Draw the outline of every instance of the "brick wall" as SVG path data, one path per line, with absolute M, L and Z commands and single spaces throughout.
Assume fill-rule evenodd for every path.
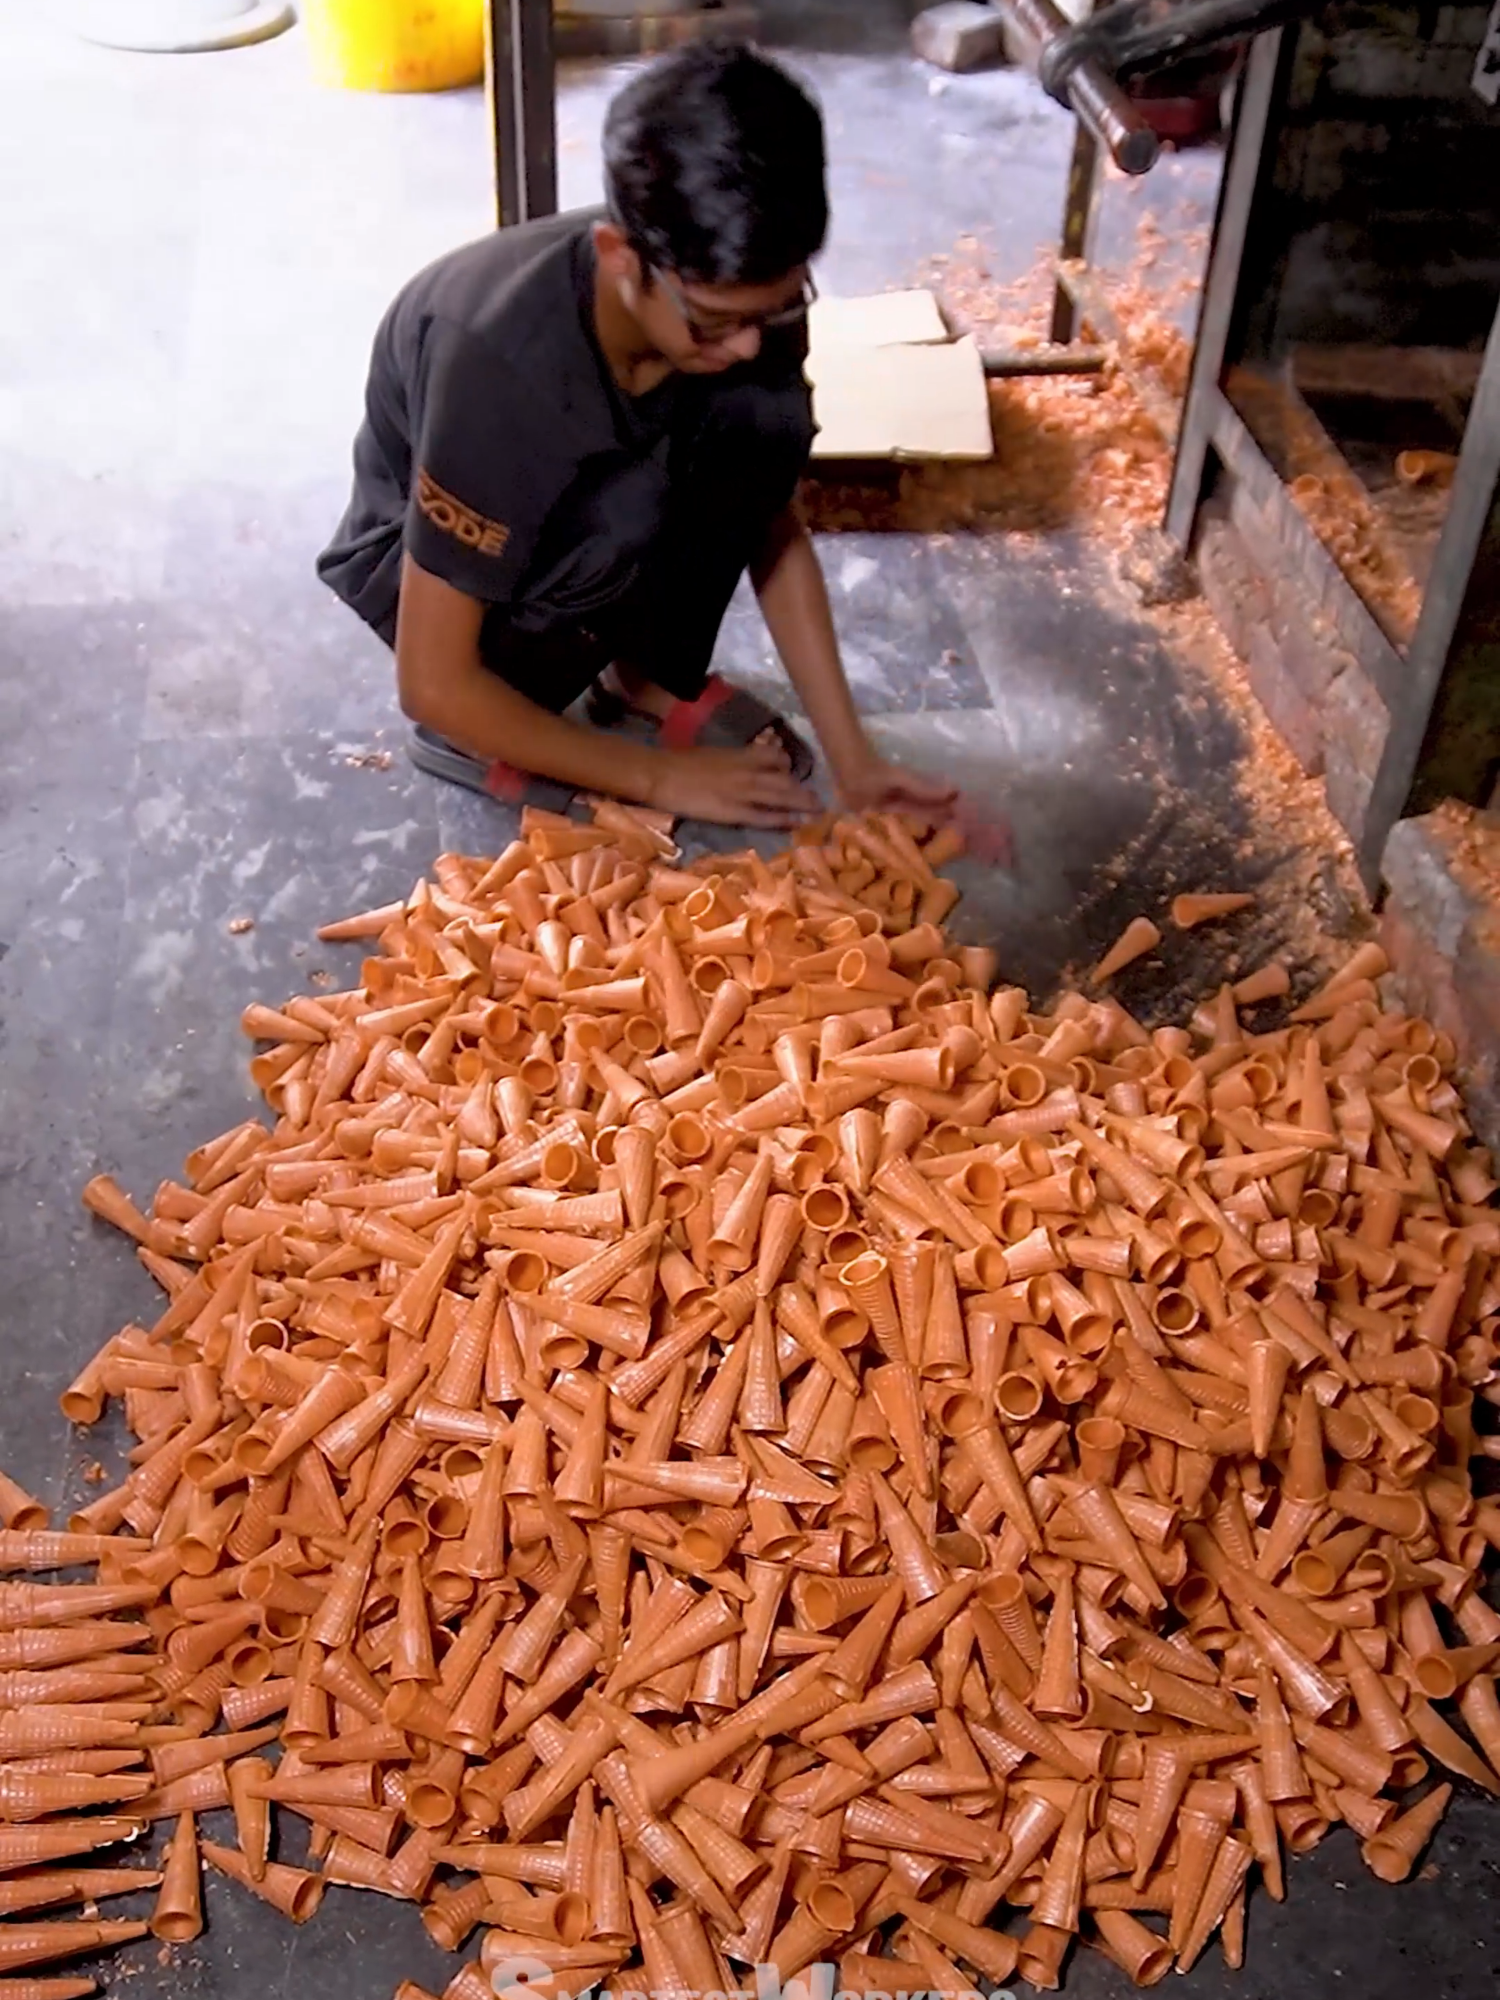
M 1405 1010 L 1422 1015 L 1452 1036 L 1457 1048 L 1466 1109 L 1478 1137 L 1493 1148 L 1500 1147 L 1500 921 L 1494 904 L 1474 895 L 1453 876 L 1448 835 L 1440 822 L 1430 815 L 1399 821 L 1387 841 L 1382 867 L 1387 892 L 1381 919 L 1381 940 L 1391 960 L 1393 997 Z

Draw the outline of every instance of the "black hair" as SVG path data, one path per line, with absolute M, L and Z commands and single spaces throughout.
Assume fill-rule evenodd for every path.
M 828 222 L 823 125 L 818 107 L 785 70 L 756 51 L 738 44 L 699 41 L 669 55 L 635 77 L 611 102 L 604 129 L 605 174 L 610 213 L 644 263 L 701 284 L 750 285 L 771 284 L 811 258 L 823 244 Z

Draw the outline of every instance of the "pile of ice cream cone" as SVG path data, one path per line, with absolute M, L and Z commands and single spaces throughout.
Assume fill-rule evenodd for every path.
M 1450 1795 L 1442 1771 L 1500 1791 L 1500 1621 L 1478 1587 L 1500 1508 L 1473 1491 L 1475 1391 L 1495 1397 L 1500 1235 L 1487 1157 L 1470 1143 L 1444 1036 L 1379 1007 L 1373 947 L 1271 1030 L 1248 1011 L 1287 986 L 1280 967 L 1209 999 L 1188 1026 L 1147 1031 L 1113 999 L 1069 994 L 1040 1016 L 983 951 L 947 947 L 949 835 L 887 819 L 824 821 L 777 858 L 711 857 L 686 868 L 652 816 L 602 805 L 592 826 L 535 814 L 494 862 L 447 855 L 406 901 L 327 927 L 326 938 L 375 943 L 352 986 L 246 1011 L 270 1115 L 204 1144 L 142 1210 L 104 1176 L 84 1199 L 131 1236 L 166 1297 L 157 1322 L 117 1332 L 61 1398 L 79 1424 L 119 1400 L 138 1442 L 127 1475 L 54 1534 L 24 1491 L 0 1486 L 0 1564 L 75 1580 L 0 1583 L 0 1961 L 21 1970 L 84 1955 L 145 1928 L 94 1917 L 97 1898 L 158 1886 L 154 1934 L 177 1943 L 201 1928 L 200 1858 L 300 1924 L 334 1883 L 410 1900 L 448 1951 L 484 1938 L 448 1988 L 452 2000 L 489 2000 L 491 1969 L 520 1955 L 550 1966 L 558 1992 L 622 1981 L 685 1996 L 733 1987 L 736 1967 L 837 1961 L 845 1989 L 959 1992 L 1019 1975 L 1050 1988 L 1079 1941 L 1148 1985 L 1219 1943 L 1240 1964 L 1250 1884 L 1282 1897 L 1284 1860 L 1345 1822 L 1383 1880 L 1408 1876 Z M 160 1867 L 77 1865 L 163 1819 L 175 1825 Z M 27 1978 L 20 2000 L 68 2000 L 92 1981 Z M 1177 925 L 1225 916 L 1239 898 L 1182 899 Z M 198 1842 L 197 1814 L 230 1809 L 235 1843 Z

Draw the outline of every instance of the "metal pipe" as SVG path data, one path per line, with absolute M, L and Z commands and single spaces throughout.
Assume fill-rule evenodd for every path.
M 1038 46 L 1038 74 L 1052 95 L 1079 118 L 1124 172 L 1133 175 L 1145 174 L 1159 154 L 1159 139 L 1126 95 L 1099 64 L 1088 58 L 1070 64 L 1054 86 L 1041 69 L 1051 52 L 1068 43 L 1075 32 L 1051 0 L 1000 0 L 1001 10 L 1011 27 Z
M 1046 43 L 1038 59 L 1038 78 L 1055 98 L 1076 66 L 1093 62 L 1111 77 L 1162 68 L 1188 54 L 1263 31 L 1320 10 L 1323 0 L 1114 0 L 1074 28 L 1068 28 L 1064 40 Z

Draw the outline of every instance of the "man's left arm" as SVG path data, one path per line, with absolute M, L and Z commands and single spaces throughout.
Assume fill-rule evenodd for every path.
M 809 535 L 789 507 L 773 523 L 760 556 L 751 566 L 751 578 L 767 627 L 827 758 L 841 802 L 854 810 L 940 807 L 953 797 L 953 787 L 883 759 L 866 737 L 843 669 L 825 581 Z

